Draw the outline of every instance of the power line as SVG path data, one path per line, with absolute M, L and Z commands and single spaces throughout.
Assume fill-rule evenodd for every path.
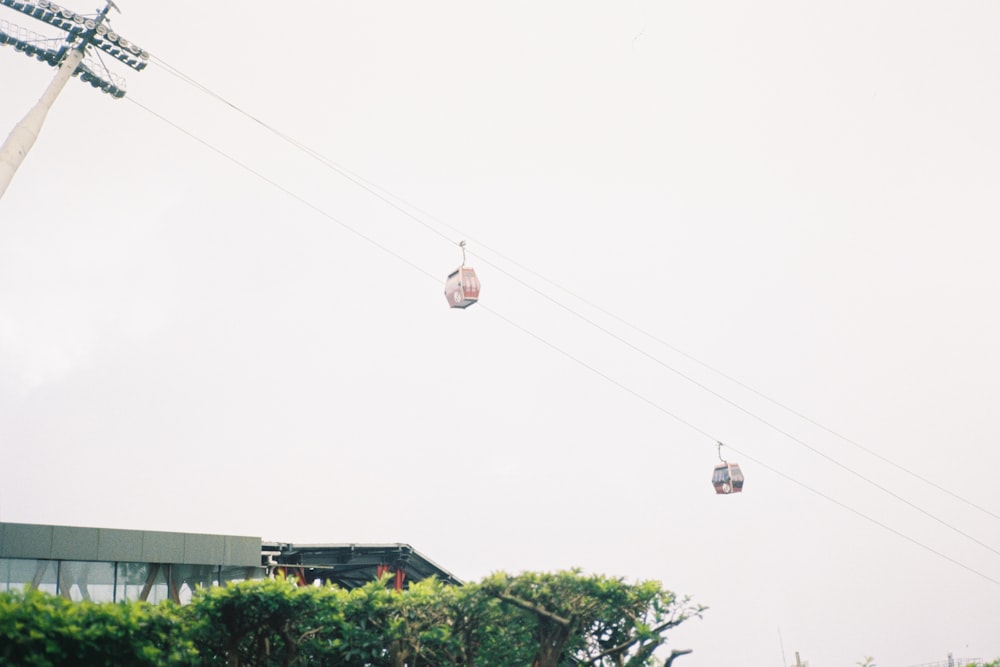
M 431 273 L 390 248 L 361 232 L 270 178 L 265 176 L 227 153 L 130 97 L 130 101 L 157 118 L 229 161 L 357 236 L 436 282 L 437 278 Z M 649 398 L 520 324 L 481 303 L 482 309 L 595 374 L 601 378 L 696 432 L 712 440 L 717 440 L 712 434 L 693 423 L 668 410 Z M 1000 585 L 1000 581 L 953 558 L 860 511 L 757 459 L 733 447 L 726 446 L 747 459 L 876 525 L 992 583 Z

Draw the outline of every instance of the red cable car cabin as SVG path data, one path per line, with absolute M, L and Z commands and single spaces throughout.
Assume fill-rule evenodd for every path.
M 725 462 L 715 466 L 712 479 L 713 485 L 717 494 L 726 494 L 742 492 L 744 478 L 741 470 L 738 464 Z
M 480 289 L 480 284 L 474 269 L 463 265 L 447 276 L 445 288 L 445 295 L 451 307 L 464 309 L 473 304 L 478 300 Z

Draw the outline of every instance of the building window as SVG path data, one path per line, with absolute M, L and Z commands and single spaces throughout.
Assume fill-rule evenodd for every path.
M 31 588 L 76 601 L 110 602 L 143 601 L 154 603 L 170 600 L 182 604 L 188 604 L 198 587 L 210 587 L 233 582 L 265 578 L 266 570 L 262 567 L 251 567 L 125 562 L 70 561 L 34 559 L 0 559 L 0 592 L 21 590 Z
M 58 561 L 31 559 L 0 559 L 0 590 L 22 590 L 27 586 L 52 594 L 58 594 Z
M 75 601 L 114 602 L 115 598 L 114 584 L 115 580 L 115 564 L 107 562 L 65 561 L 58 561 L 58 594 L 65 598 Z
M 145 601 L 156 603 L 169 599 L 169 565 L 157 563 L 118 563 L 118 571 L 115 601 Z

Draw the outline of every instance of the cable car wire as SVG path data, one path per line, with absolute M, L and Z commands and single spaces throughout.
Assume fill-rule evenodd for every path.
M 795 477 L 781 471 L 746 453 L 732 446 L 727 443 L 727 447 L 738 453 L 742 457 L 801 487 L 858 516 L 954 564 L 995 584 L 1000 585 L 1000 579 L 996 579 L 977 570 L 927 545 L 895 528 L 856 509 L 839 500 L 812 487 Z
M 163 66 L 167 72 L 201 91 L 257 124 L 269 132 L 312 158 L 424 227 L 431 232 L 453 244 L 453 239 L 395 202 L 384 194 L 386 191 L 347 168 L 331 160 L 307 145 L 302 143 L 259 118 L 239 107 L 156 56 L 151 56 L 151 60 Z
M 244 170 L 255 176 L 346 230 L 438 283 L 436 276 L 392 249 L 360 231 L 234 157 L 131 97 L 127 97 L 132 103 Z M 481 304 L 481 309 L 487 312 L 636 398 L 714 442 L 719 440 L 706 430 L 672 412 L 646 396 L 520 324 L 489 307 Z M 999 586 L 1000 580 L 959 561 L 839 500 L 810 486 L 804 482 L 728 444 L 728 447 L 745 458 L 819 496 L 943 559 Z
M 837 460 L 811 445 L 663 361 L 511 273 L 480 256 L 484 262 L 520 284 L 637 352 L 726 403 L 869 484 L 993 553 L 1000 555 L 1000 551 L 949 523 Z M 451 242 L 451 238 L 387 197 L 385 193 L 413 208 L 410 204 L 352 172 L 244 110 L 157 57 L 155 59 L 165 70 L 219 101 L 315 159 L 437 235 Z M 888 463 L 992 516 L 1000 516 L 916 474 L 880 455 L 842 436 L 834 431 L 766 396 L 749 386 L 717 370 L 688 354 L 632 325 L 598 306 L 593 306 L 708 369 L 730 380 L 777 405 Z M 494 250 L 489 250 L 577 298 L 575 294 Z M 453 226 L 437 221 L 456 231 Z M 580 299 L 591 306 L 589 301 Z
M 794 476 L 786 473 L 726 443 L 726 447 L 763 468 L 860 517 L 908 541 L 913 544 L 999 586 L 1000 580 L 990 576 L 958 560 L 947 555 L 869 515 L 811 486 Z M 677 415 L 636 390 L 621 382 L 530 330 L 483 304 L 482 309 L 576 363 L 652 407 L 707 438 L 715 440 L 712 434 L 691 422 Z
M 665 362 L 610 330 L 593 321 L 538 289 L 514 276 L 493 264 L 486 262 L 506 275 L 614 339 L 657 364 L 771 429 L 837 466 L 850 474 L 984 548 L 1000 556 L 999 550 L 958 528 L 912 502 L 890 489 L 837 460 L 809 443 L 739 404 L 692 377 Z
M 124 98 L 227 160 L 267 183 L 358 237 L 433 279 L 437 280 L 436 276 L 373 238 L 356 229 L 270 178 L 230 155 L 224 151 L 153 110 L 149 107 L 137 101 L 131 95 Z
M 725 403 L 747 415 L 866 483 L 1000 557 L 1000 550 L 977 538 L 838 460 L 779 426 L 737 403 L 731 399 L 662 360 L 498 265 L 478 255 L 482 261 L 511 279 L 603 333 Z M 328 159 L 318 152 L 295 140 L 258 118 L 250 114 L 161 60 L 157 59 L 172 74 L 193 85 L 307 154 L 437 235 L 453 243 L 452 239 L 382 194 L 383 188 L 373 187 L 368 181 Z M 866 451 L 918 478 L 923 478 L 862 447 Z M 683 352 L 677 351 L 684 356 L 717 373 L 708 365 Z M 761 393 L 736 380 L 731 380 L 765 398 Z M 996 517 L 1000 517 L 966 500 L 971 505 Z M 673 345 L 657 340 L 674 350 L 678 350 Z M 821 426 L 813 420 L 800 416 L 811 423 Z M 565 289 L 546 279 L 550 283 L 568 293 Z M 827 431 L 840 437 L 836 432 L 822 427 Z M 768 399 L 780 407 L 785 407 L 776 401 Z M 537 276 L 538 274 L 525 267 L 521 267 Z M 928 481 L 935 488 L 944 488 Z M 958 497 L 954 492 L 948 491 L 950 495 Z M 625 321 L 612 315 L 616 320 Z
M 731 375 L 693 356 L 682 349 L 634 324 L 526 266 L 481 243 L 470 236 L 477 245 L 485 247 L 519 268 L 535 276 L 594 309 L 689 360 L 814 426 L 920 481 L 987 515 L 1000 520 L 999 514 L 966 498 L 922 475 L 888 458 L 874 450 L 844 435 Z M 511 276 L 523 285 L 554 302 L 558 302 L 528 283 Z M 484 262 L 502 271 L 499 267 L 485 260 Z M 728 402 L 727 398 L 711 392 L 718 397 Z M 445 221 L 437 221 L 453 230 Z M 591 324 L 603 330 L 603 328 L 587 320 Z
M 549 295 L 494 263 L 480 257 L 484 262 L 525 287 L 607 335 L 729 405 L 733 407 L 868 484 L 996 555 L 1000 556 L 999 550 L 921 507 L 881 484 L 844 464 L 817 448 L 744 407 L 727 397 L 663 361 L 657 357 Z M 437 235 L 453 243 L 452 239 L 384 195 L 384 188 L 377 188 L 361 177 L 326 158 L 318 152 L 286 135 L 269 124 L 247 112 L 157 57 L 158 62 L 166 68 L 168 72 L 216 99 L 246 117 L 352 182 Z M 684 353 L 685 357 L 689 358 L 712 370 L 709 366 Z M 831 429 L 825 429 L 836 435 Z M 672 349 L 677 349 L 665 342 Z M 782 407 L 780 403 L 772 401 Z
M 411 211 L 416 211 L 530 274 L 541 279 L 574 298 L 689 360 L 797 417 L 912 477 L 1000 521 L 1000 514 L 974 502 L 846 436 L 740 380 L 700 360 L 687 352 L 598 305 L 456 228 L 328 158 L 243 109 L 158 57 L 153 56 L 152 60 L 162 66 L 164 70 L 220 102 L 316 160 L 433 233 L 454 244 L 453 239 Z M 671 366 L 654 356 L 498 265 L 478 255 L 481 261 L 597 329 L 772 429 L 877 488 L 998 555 L 1000 551 L 965 533 L 892 491 L 842 464 L 823 452 L 739 405 L 734 401 Z

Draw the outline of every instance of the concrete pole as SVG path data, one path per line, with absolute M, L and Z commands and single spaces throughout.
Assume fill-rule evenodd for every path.
M 40 99 L 22 120 L 12 131 L 0 149 L 0 199 L 5 192 L 18 168 L 36 141 L 48 112 L 65 85 L 84 58 L 86 49 L 98 27 L 102 24 L 111 8 L 118 9 L 112 0 L 107 0 L 107 4 L 96 18 L 95 26 L 81 37 L 77 45 L 68 49 L 53 79 Z
M 36 141 L 48 112 L 65 85 L 84 57 L 84 50 L 75 48 L 68 51 L 55 76 L 40 99 L 21 121 L 16 125 L 0 149 L 0 198 L 4 194 L 16 171 Z

